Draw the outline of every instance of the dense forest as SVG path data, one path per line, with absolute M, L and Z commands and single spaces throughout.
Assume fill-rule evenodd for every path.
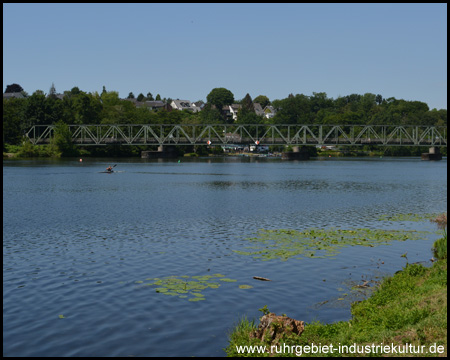
M 237 104 L 241 105 L 234 122 L 242 124 L 321 124 L 360 125 L 370 124 L 377 125 L 424 125 L 447 126 L 447 109 L 430 109 L 426 103 L 419 101 L 408 101 L 391 97 L 386 99 L 382 95 L 369 93 L 341 96 L 336 99 L 329 98 L 325 92 L 314 93 L 309 96 L 301 94 L 290 94 L 286 98 L 271 100 L 262 94 L 253 99 L 248 93 L 242 100 L 236 100 L 230 90 L 222 88 L 215 88 L 206 96 L 207 102 L 201 111 L 193 112 L 186 110 L 171 110 L 166 108 L 151 110 L 145 107 L 138 107 L 129 99 L 134 97 L 131 92 L 127 99 L 121 99 L 117 91 L 107 91 L 104 87 L 102 92 L 87 93 L 77 87 L 58 95 L 53 84 L 48 94 L 40 90 L 28 95 L 18 84 L 11 84 L 5 91 L 3 102 L 3 149 L 8 145 L 22 145 L 24 134 L 34 125 L 66 124 L 218 124 L 231 121 L 221 110 L 225 105 Z M 252 103 L 260 103 L 262 108 L 270 104 L 277 113 L 271 118 L 256 114 Z M 139 101 L 154 100 L 149 92 L 146 97 L 141 93 L 138 97 Z M 21 93 L 22 97 L 5 97 L 6 93 Z M 171 99 L 164 99 L 168 104 Z

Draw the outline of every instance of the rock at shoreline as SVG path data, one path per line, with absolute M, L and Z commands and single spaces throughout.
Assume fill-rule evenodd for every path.
M 260 319 L 260 323 L 257 330 L 253 332 L 250 336 L 251 337 L 260 339 L 261 341 L 270 342 L 271 346 L 277 344 L 279 340 L 283 338 L 284 335 L 288 336 L 293 334 L 297 335 L 301 335 L 304 330 L 304 322 L 293 319 L 286 316 L 278 316 L 274 313 L 270 313 L 265 315 Z

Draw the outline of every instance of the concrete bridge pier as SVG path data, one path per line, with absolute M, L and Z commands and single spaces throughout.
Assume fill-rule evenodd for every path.
M 293 151 L 289 152 L 283 152 L 282 155 L 282 159 L 289 160 L 309 160 L 309 154 L 308 150 L 304 148 L 302 149 L 301 150 L 299 146 L 294 146 L 292 147 Z
M 422 160 L 442 160 L 442 154 L 440 153 L 440 149 L 437 147 L 430 147 L 428 153 L 422 153 L 421 156 Z
M 167 150 L 163 145 L 159 145 L 157 151 L 142 151 L 141 154 L 141 158 L 175 158 L 177 157 L 177 153 L 174 147 L 172 146 L 167 146 Z

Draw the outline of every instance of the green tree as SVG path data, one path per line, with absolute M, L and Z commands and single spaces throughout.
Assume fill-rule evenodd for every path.
M 135 123 L 138 124 L 145 124 L 158 123 L 157 118 L 156 112 L 152 111 L 150 111 L 145 107 L 140 107 L 135 109 Z
M 115 91 L 111 91 L 102 93 L 100 97 L 102 105 L 102 110 L 100 115 L 102 124 L 111 124 L 118 123 L 118 115 L 117 108 L 120 107 L 121 100 L 119 97 L 119 93 Z
M 263 95 L 260 95 L 253 99 L 254 104 L 255 103 L 259 103 L 263 109 L 267 106 L 271 104 L 269 99 L 268 97 Z
M 376 94 L 376 101 L 377 105 L 381 105 L 383 101 L 383 99 L 382 95 L 378 94 L 377 96 Z
M 345 97 L 347 102 L 347 108 L 352 111 L 354 112 L 358 110 L 360 101 L 361 99 L 361 95 L 357 94 L 352 94 Z
M 217 108 L 212 108 L 211 104 L 207 103 L 203 109 L 200 113 L 200 115 L 201 123 L 206 124 L 218 124 L 224 121 L 221 113 Z
M 81 93 L 81 90 L 77 87 L 76 86 L 74 87 L 70 90 L 70 94 L 73 95 L 77 95 Z
M 27 99 L 24 116 L 27 121 L 27 127 L 31 127 L 33 125 L 43 125 L 47 124 L 46 121 L 46 105 L 45 107 L 46 98 L 43 92 L 39 90 L 37 90 Z
M 160 94 L 157 94 L 155 100 L 157 101 L 161 101 L 161 97 Z
M 302 94 L 293 95 L 291 93 L 286 99 L 280 100 L 275 100 L 273 103 L 278 110 L 277 114 L 274 116 L 273 120 L 275 124 L 306 124 L 310 123 L 310 111 L 311 113 L 310 105 L 311 103 L 308 97 Z
M 145 98 L 143 94 L 141 93 L 140 93 L 137 98 L 137 101 L 142 102 Z
M 110 91 L 108 92 L 102 92 L 101 97 L 100 97 L 102 102 L 105 107 L 109 107 L 114 106 L 120 104 L 121 100 L 119 97 L 119 93 L 116 91 Z
M 135 97 L 133 93 L 134 92 L 130 92 L 127 98 L 128 99 L 135 99 Z
M 182 121 L 184 111 L 168 111 L 164 109 L 162 109 L 156 113 L 157 115 L 158 123 L 163 124 L 180 124 Z
M 3 147 L 5 150 L 5 144 L 9 144 L 16 145 L 20 144 L 21 139 L 23 134 L 29 129 L 28 125 L 24 121 L 24 116 L 26 104 L 26 99 L 20 98 L 13 98 L 11 99 L 3 99 Z
M 149 91 L 147 94 L 147 100 L 149 101 L 153 101 L 154 100 L 153 96 Z
M 102 105 L 100 102 L 100 96 L 95 97 L 91 94 L 87 94 L 84 92 L 80 92 L 78 95 L 73 97 L 73 108 L 75 115 L 74 119 L 74 123 L 79 124 L 99 124 L 101 120 Z
M 116 94 L 110 94 L 109 104 L 103 107 L 101 115 L 101 123 L 106 124 L 126 124 L 135 123 L 138 119 L 137 113 L 137 109 L 133 103 L 127 100 L 123 100 L 116 98 Z
M 238 112 L 237 119 L 236 123 L 241 124 L 259 124 L 263 123 L 263 119 L 265 119 L 261 116 L 258 116 L 254 111 L 252 112 L 245 111 L 241 108 Z
M 9 93 L 22 92 L 24 91 L 22 87 L 18 84 L 14 84 L 16 83 L 8 85 L 7 86 L 5 90 L 5 93 Z
M 44 107 L 45 105 L 45 123 L 48 124 L 53 124 L 60 120 L 64 119 L 63 102 L 55 96 L 51 96 L 49 95 L 45 100 Z
M 333 101 L 326 96 L 328 95 L 324 92 L 320 92 L 320 93 L 313 92 L 313 96 L 309 96 L 310 104 L 310 110 L 315 113 L 319 112 L 321 110 L 332 108 L 333 104 Z
M 445 109 L 438 110 L 436 109 L 431 109 L 433 110 L 428 111 L 426 115 L 425 116 L 424 115 L 425 119 L 424 121 L 426 125 L 443 126 L 447 126 L 447 110 Z
M 242 112 L 246 113 L 251 112 L 255 113 L 253 102 L 251 96 L 247 93 L 245 97 L 243 99 L 241 103 L 241 108 Z
M 54 131 L 54 135 L 50 142 L 50 146 L 56 148 L 59 153 L 63 156 L 75 156 L 79 154 L 72 141 L 72 135 L 67 124 L 60 120 L 56 124 Z
M 207 103 L 208 103 L 215 106 L 219 111 L 222 116 L 222 110 L 225 105 L 231 105 L 234 101 L 234 97 L 233 93 L 229 90 L 225 88 L 214 88 L 207 96 Z
M 263 118 L 260 116 L 256 115 L 254 107 L 254 104 L 248 92 L 241 102 L 241 107 L 238 111 L 237 118 L 237 123 L 242 124 L 258 124 L 263 122 Z
M 131 124 L 136 123 L 136 107 L 132 102 L 124 100 L 122 100 L 120 105 L 118 109 L 119 111 L 119 123 L 122 124 Z

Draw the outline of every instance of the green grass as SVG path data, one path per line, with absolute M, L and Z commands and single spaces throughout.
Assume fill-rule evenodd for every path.
M 419 264 L 407 264 L 403 270 L 390 277 L 385 278 L 369 298 L 360 302 L 353 303 L 351 308 L 352 316 L 351 320 L 328 324 L 317 322 L 305 324 L 305 331 L 299 336 L 294 335 L 286 336 L 280 345 L 289 346 L 304 346 L 313 344 L 351 346 L 355 344 L 359 346 L 370 347 L 374 345 L 401 345 L 424 346 L 425 351 L 432 345 L 443 346 L 445 352 L 439 356 L 447 355 L 447 262 L 445 249 L 445 256 L 441 256 L 430 268 Z M 229 336 L 229 344 L 225 350 L 227 356 L 269 356 L 269 354 L 238 354 L 236 345 L 272 345 L 250 337 L 249 334 L 257 328 L 255 322 L 242 318 Z M 307 354 L 311 356 L 379 356 L 387 355 L 380 352 L 373 354 L 349 354 L 341 355 L 336 352 L 325 354 Z M 435 356 L 439 354 L 421 353 L 389 354 L 391 356 Z M 280 353 L 273 356 L 295 356 L 295 353 Z
M 439 239 L 434 243 L 433 248 L 434 256 L 439 259 L 447 259 L 447 236 L 445 235 L 444 237 Z

